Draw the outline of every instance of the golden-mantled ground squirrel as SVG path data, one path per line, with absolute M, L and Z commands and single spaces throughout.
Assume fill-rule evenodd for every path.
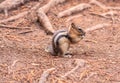
M 70 44 L 77 43 L 82 39 L 83 39 L 84 35 L 85 37 L 85 32 L 80 28 L 74 25 L 76 24 L 72 23 L 71 24 L 69 28 L 69 30 L 59 30 L 54 33 L 52 40 L 52 45 L 47 48 L 47 52 L 50 52 L 53 56 L 57 56 L 57 55 L 65 57 L 71 57 L 71 55 L 68 51 L 70 46 Z

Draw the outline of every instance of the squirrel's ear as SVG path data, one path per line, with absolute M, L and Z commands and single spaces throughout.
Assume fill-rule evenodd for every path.
M 74 23 L 71 23 L 68 30 L 68 33 L 72 33 L 74 31 L 75 27 L 76 27 Z
M 74 23 L 71 23 L 71 28 L 76 28 L 76 27 Z

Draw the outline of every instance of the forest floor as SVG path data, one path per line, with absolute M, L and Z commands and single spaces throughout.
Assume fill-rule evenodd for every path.
M 55 69 L 49 76 L 46 83 L 120 83 L 120 13 L 118 10 L 119 15 L 114 16 L 115 20 L 113 25 L 110 26 L 105 28 L 86 33 L 85 37 L 82 41 L 77 44 L 71 45 L 70 51 L 73 53 L 73 57 L 71 58 L 54 57 L 49 54 L 45 52 L 45 47 L 51 43 L 51 35 L 47 35 L 42 28 L 42 27 L 37 24 L 38 23 L 31 22 L 26 18 L 21 18 L 14 21 L 3 23 L 5 24 L 13 26 L 24 27 L 32 27 L 32 32 L 21 34 L 27 29 L 12 29 L 0 27 L 0 83 L 39 83 L 39 80 L 43 72 L 51 68 L 55 68 Z M 50 9 L 50 10 L 47 14 L 55 30 L 63 29 L 67 29 L 68 27 L 66 20 L 70 18 L 72 16 L 77 14 L 74 14 L 70 16 L 61 18 L 57 18 L 57 14 L 62 11 L 80 3 L 84 2 L 88 2 L 88 0 L 69 0 L 66 2 L 58 5 Z M 104 10 L 99 7 L 95 5 L 90 9 L 86 10 L 82 12 L 78 12 L 77 15 L 82 15 L 74 20 L 75 23 L 79 25 L 84 29 L 88 28 L 97 24 L 104 23 L 110 23 L 112 24 L 112 20 L 93 15 L 89 14 L 91 13 L 89 12 L 102 13 L 106 11 Z M 16 15 L 21 12 L 28 10 L 37 3 L 39 2 L 36 1 L 31 1 L 23 5 L 16 9 L 9 11 L 9 17 Z M 80 67 L 74 71 L 74 72 L 67 76 L 63 79 L 61 79 L 61 76 L 65 75 L 66 72 L 68 72 L 76 67 L 75 60 L 83 60 L 85 61 L 84 66 Z M 106 5 L 113 6 L 120 6 L 120 1 L 117 0 L 114 2 L 111 1 L 107 2 L 109 0 L 99 0 Z M 3 13 L 0 13 L 0 18 L 1 20 L 6 18 Z M 48 0 L 42 0 L 41 2 L 41 6 L 47 3 Z

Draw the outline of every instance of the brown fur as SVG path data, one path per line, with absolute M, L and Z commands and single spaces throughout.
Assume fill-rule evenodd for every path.
M 83 30 L 76 26 L 75 25 L 73 22 L 70 26 L 68 32 L 67 30 L 63 30 L 57 31 L 53 36 L 52 41 L 52 45 L 51 49 L 53 50 L 50 51 L 52 55 L 57 56 L 58 55 L 62 56 L 61 55 L 65 57 L 68 57 L 68 54 L 70 56 L 72 55 L 68 52 L 70 45 L 70 44 L 74 43 L 78 43 L 82 38 L 83 40 L 83 36 L 85 36 L 85 32 Z

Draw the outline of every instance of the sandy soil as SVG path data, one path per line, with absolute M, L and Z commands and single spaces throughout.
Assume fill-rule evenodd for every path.
M 47 35 L 44 31 L 41 26 L 39 26 L 35 23 L 30 21 L 26 18 L 24 17 L 17 20 L 5 23 L 4 24 L 22 27 L 32 27 L 32 32 L 24 34 L 20 34 L 26 30 L 22 29 L 24 30 L 15 29 L 11 29 L 0 27 L 0 83 L 38 83 L 41 76 L 44 71 L 50 68 L 56 68 L 49 76 L 47 80 L 47 83 L 120 83 L 120 13 L 118 10 L 118 15 L 114 16 L 115 20 L 114 25 L 109 26 L 102 29 L 93 31 L 86 34 L 86 36 L 82 41 L 77 44 L 71 45 L 70 51 L 75 55 L 71 58 L 54 57 L 49 54 L 45 52 L 45 48 L 51 41 L 51 35 Z M 111 19 L 106 19 L 101 17 L 95 16 L 90 14 L 90 12 L 100 13 L 107 12 L 94 4 L 90 9 L 86 10 L 83 12 L 78 12 L 77 14 L 82 16 L 73 20 L 73 22 L 77 24 L 83 28 L 84 29 L 88 28 L 97 24 L 104 23 L 108 23 L 112 24 L 112 23 Z M 65 21 L 71 17 L 72 16 L 65 17 L 61 18 L 57 18 L 57 14 L 62 11 L 80 3 L 84 2 L 88 2 L 88 0 L 68 0 L 68 1 L 62 4 L 60 4 L 55 7 L 51 8 L 52 9 L 48 12 L 48 16 L 55 30 L 63 29 L 67 29 L 69 24 Z M 20 7 L 9 12 L 9 17 L 17 14 L 24 11 L 28 10 L 38 2 L 36 1 L 31 1 Z M 61 76 L 65 75 L 65 73 L 73 69 L 76 65 L 75 60 L 82 60 L 86 61 L 85 65 L 81 67 L 80 67 L 75 71 L 62 80 Z M 100 1 L 106 5 L 111 6 L 120 6 L 120 1 L 115 0 L 115 2 L 112 2 L 112 0 L 98 0 Z M 0 13 L 0 18 L 1 20 L 6 18 L 3 13 Z M 43 3 L 41 0 L 41 6 L 45 4 L 49 0 L 43 0 Z

